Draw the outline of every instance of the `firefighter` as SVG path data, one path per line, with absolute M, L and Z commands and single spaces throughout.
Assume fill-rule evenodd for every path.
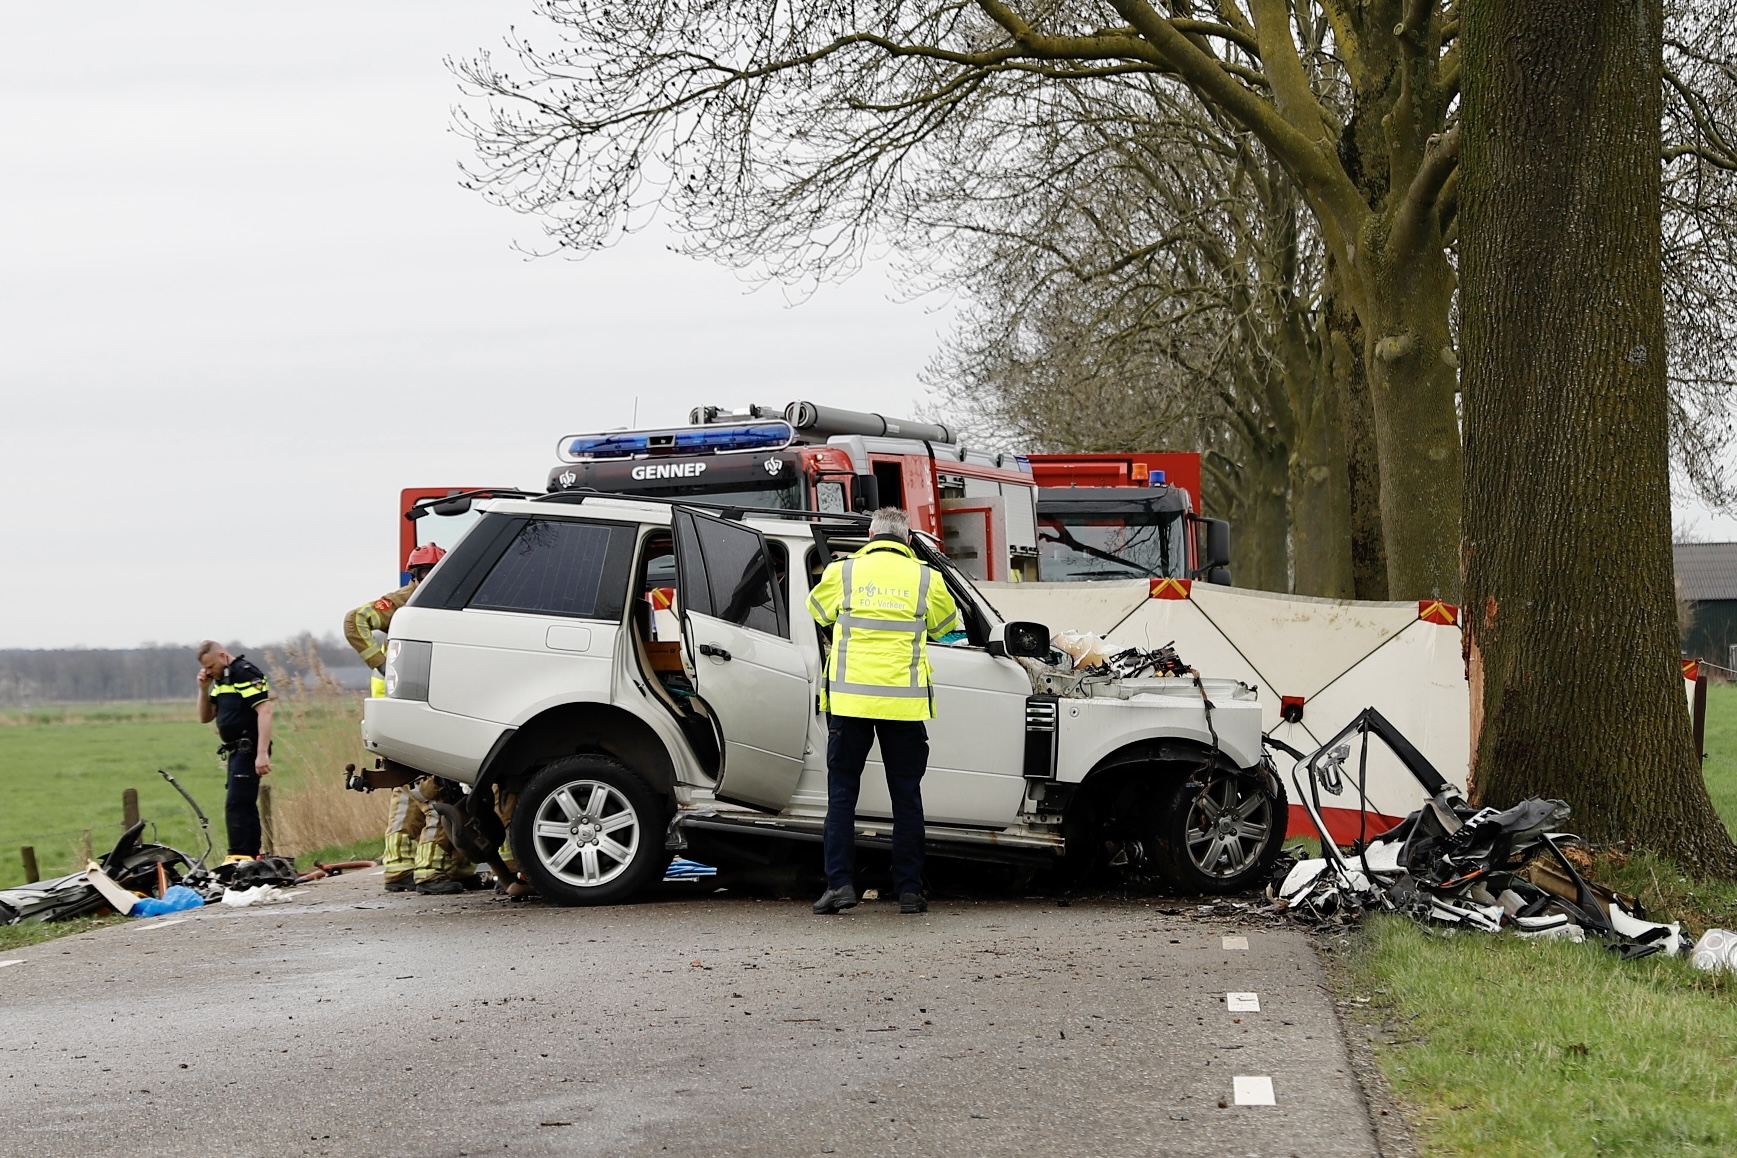
M 454 782 L 425 776 L 407 791 L 419 808 L 422 827 L 416 841 L 412 874 L 415 891 L 423 895 L 456 895 L 464 892 L 466 880 L 475 880 L 476 868 L 454 842 L 448 819 L 431 806 L 438 800 L 452 805 L 462 803 L 462 792 Z M 407 887 L 400 881 L 397 892 Z
M 257 859 L 261 849 L 261 823 L 257 804 L 260 778 L 269 775 L 273 717 L 272 695 L 266 675 L 243 656 L 233 656 L 214 640 L 203 641 L 197 650 L 200 722 L 215 722 L 222 745 L 218 753 L 227 757 L 225 816 L 228 844 L 227 863 Z
M 408 584 L 344 615 L 344 637 L 372 670 L 373 695 L 384 695 L 384 684 L 379 675 L 385 666 L 385 650 L 374 634 L 386 631 L 396 610 L 404 605 L 428 572 L 446 553 L 439 545 L 426 544 L 413 549 L 405 563 L 411 577 Z M 383 855 L 387 891 L 407 891 L 415 887 L 415 867 L 419 856 L 419 839 L 428 831 L 431 812 L 426 803 L 435 790 L 433 780 L 429 777 L 427 794 L 420 793 L 421 785 L 392 788 Z M 431 863 L 438 858 L 430 852 Z
M 421 581 L 446 552 L 436 544 L 426 544 L 413 549 L 405 563 L 411 577 L 409 583 L 347 613 L 344 622 L 344 637 L 374 672 L 376 682 L 385 664 L 384 646 L 376 637 L 375 632 L 386 632 L 396 610 L 404 606 Z M 384 687 L 376 685 L 373 690 L 376 695 L 384 695 Z
M 923 890 L 924 817 L 919 784 L 927 767 L 928 743 L 924 721 L 934 715 L 927 641 L 954 631 L 959 618 L 955 602 L 945 583 L 912 551 L 906 511 L 883 507 L 872 515 L 869 543 L 849 558 L 830 564 L 809 597 L 808 610 L 819 626 L 835 628 L 820 702 L 828 714 L 828 808 L 824 831 L 826 890 L 812 908 L 817 915 L 834 913 L 859 903 L 854 887 L 855 817 L 861 776 L 869 750 L 878 736 L 893 812 L 892 872 L 902 914 L 927 911 Z

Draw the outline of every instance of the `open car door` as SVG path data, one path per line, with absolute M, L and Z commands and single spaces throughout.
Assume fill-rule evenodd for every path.
M 787 561 L 778 556 L 779 547 L 751 528 L 679 507 L 673 513 L 684 645 L 696 692 L 715 716 L 723 738 L 722 770 L 716 794 L 720 799 L 778 811 L 787 805 L 800 778 L 813 696 L 803 656 L 791 639 L 786 595 Z

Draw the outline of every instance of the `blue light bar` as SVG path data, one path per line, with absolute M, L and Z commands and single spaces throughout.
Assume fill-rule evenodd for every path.
M 1166 485 L 1166 471 L 1154 469 L 1149 472 L 1148 481 L 1148 485 L 1154 487 Z
M 563 461 L 572 462 L 607 458 L 626 458 L 653 455 L 709 454 L 783 449 L 795 441 L 795 431 L 787 421 L 763 421 L 753 423 L 708 425 L 657 430 L 625 431 L 564 436 L 558 444 L 558 454 Z

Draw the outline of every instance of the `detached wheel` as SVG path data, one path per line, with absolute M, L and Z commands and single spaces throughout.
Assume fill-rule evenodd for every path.
M 521 867 L 543 897 L 562 905 L 608 904 L 624 900 L 645 885 L 667 855 L 664 851 L 664 811 L 656 794 L 632 771 L 606 756 L 582 755 L 559 759 L 536 774 L 521 793 L 512 821 L 511 842 Z
M 1160 821 L 1161 849 L 1166 874 L 1183 889 L 1205 893 L 1230 893 L 1247 889 L 1266 877 L 1282 846 L 1288 821 L 1288 804 L 1281 784 L 1258 774 L 1216 771 L 1183 780 L 1172 796 Z

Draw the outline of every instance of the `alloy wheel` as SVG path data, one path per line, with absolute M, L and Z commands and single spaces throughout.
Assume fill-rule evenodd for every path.
M 1257 862 L 1271 837 L 1274 821 L 1272 801 L 1256 782 L 1232 775 L 1222 775 L 1208 782 L 1191 803 L 1185 826 L 1187 852 L 1195 867 L 1208 876 L 1222 878 L 1233 877 L 1247 870 Z
M 610 883 L 627 870 L 642 839 L 641 819 L 631 803 L 619 789 L 596 780 L 583 779 L 570 782 L 548 794 L 537 809 L 533 830 L 535 853 L 542 865 L 560 880 L 581 888 L 594 888 Z

